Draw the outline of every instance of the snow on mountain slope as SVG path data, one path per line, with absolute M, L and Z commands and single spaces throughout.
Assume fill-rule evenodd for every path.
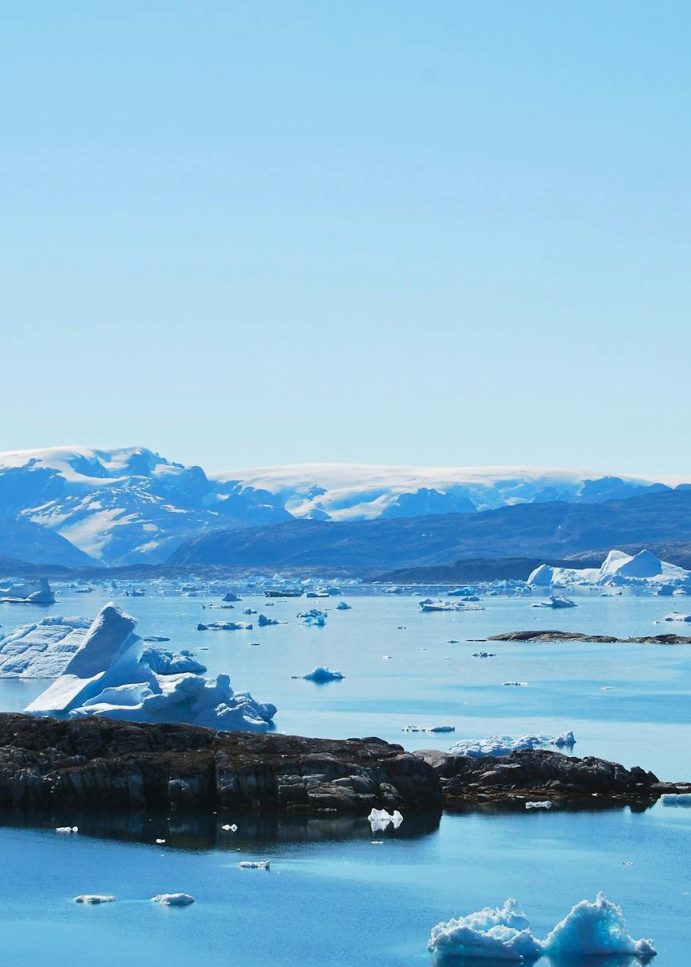
M 280 498 L 283 505 L 293 516 L 340 520 L 370 519 L 380 517 L 416 516 L 427 513 L 463 513 L 491 509 L 512 504 L 564 500 L 570 502 L 594 502 L 631 496 L 652 488 L 664 489 L 665 484 L 639 478 L 595 475 L 583 472 L 533 468 L 497 467 L 475 468 L 433 468 L 386 466 L 316 464 L 253 469 L 210 475 L 218 483 L 240 483 L 246 488 L 261 489 Z
M 290 518 L 274 497 L 257 489 L 244 492 L 240 485 L 212 483 L 200 467 L 187 467 L 169 461 L 147 449 L 134 447 L 103 451 L 79 446 L 53 449 L 0 453 L 0 517 L 31 521 L 61 535 L 82 551 L 109 564 L 164 560 L 181 540 L 209 529 L 261 524 Z
M 597 476 L 585 473 L 525 468 L 429 468 L 353 465 L 304 465 L 208 474 L 200 467 L 174 463 L 143 447 L 102 449 L 74 446 L 0 453 L 0 519 L 30 522 L 60 535 L 83 552 L 107 564 L 164 561 L 185 539 L 212 530 L 277 523 L 296 517 L 330 520 L 353 520 L 472 512 L 514 504 L 551 501 L 592 502 L 631 496 L 662 484 L 637 478 Z M 17 547 L 13 556 L 22 557 Z

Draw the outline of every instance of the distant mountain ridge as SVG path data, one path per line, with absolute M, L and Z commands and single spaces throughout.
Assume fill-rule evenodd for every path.
M 112 565 L 164 562 L 182 545 L 216 531 L 284 525 L 298 519 L 326 522 L 390 521 L 444 515 L 467 515 L 517 504 L 535 505 L 560 501 L 581 505 L 670 489 L 665 482 L 639 478 L 595 475 L 571 471 L 517 468 L 431 468 L 349 465 L 307 465 L 207 473 L 200 467 L 177 464 L 143 447 L 100 449 L 76 446 L 0 453 L 0 520 L 36 525 L 65 543 L 51 545 L 49 562 L 74 567 L 89 561 Z M 37 532 L 25 532 L 27 550 L 16 535 L 11 549 L 0 541 L 0 554 L 36 562 Z
M 345 566 L 368 572 L 447 564 L 469 558 L 563 558 L 580 553 L 623 546 L 691 541 L 691 489 L 682 488 L 593 504 L 571 504 L 564 502 L 524 504 L 471 514 L 347 522 L 296 520 L 266 528 L 251 528 L 233 532 L 217 532 L 192 539 L 178 548 L 169 559 L 170 564 L 189 566 L 215 564 L 256 567 Z

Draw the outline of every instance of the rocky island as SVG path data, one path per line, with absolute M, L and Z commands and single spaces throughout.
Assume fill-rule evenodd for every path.
M 3 713 L 0 717 L 0 808 L 43 810 L 66 806 L 78 809 L 124 809 L 215 810 L 227 808 L 256 812 L 326 814 L 366 813 L 372 808 L 394 808 L 420 814 L 466 805 L 489 803 L 519 804 L 532 799 L 581 804 L 585 802 L 650 804 L 666 792 L 687 793 L 691 785 L 661 783 L 653 773 L 589 757 L 581 759 L 546 750 L 522 750 L 503 757 L 469 758 L 433 750 L 412 753 L 377 738 L 330 740 L 281 735 L 218 731 L 192 726 L 123 722 L 97 717 L 62 720 Z

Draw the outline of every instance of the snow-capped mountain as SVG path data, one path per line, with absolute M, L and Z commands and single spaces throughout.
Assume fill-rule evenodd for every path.
M 596 502 L 664 488 L 665 484 L 649 480 L 553 470 L 514 468 L 429 468 L 353 465 L 303 465 L 207 474 L 202 468 L 174 463 L 143 447 L 99 449 L 72 447 L 0 453 L 0 519 L 32 522 L 57 533 L 93 559 L 109 564 L 164 561 L 181 542 L 206 531 L 278 523 L 294 517 L 338 521 L 473 512 L 515 504 L 553 501 Z
M 246 489 L 239 484 L 211 482 L 200 467 L 175 464 L 146 449 L 134 447 L 102 451 L 81 446 L 41 450 L 0 453 L 0 517 L 29 520 L 61 535 L 95 560 L 108 564 L 163 561 L 183 539 L 209 529 L 262 524 L 291 519 L 275 497 L 256 488 Z
M 325 464 L 284 466 L 244 470 L 211 475 L 213 480 L 224 485 L 241 484 L 245 489 L 258 490 L 273 495 L 292 516 L 316 519 L 355 520 L 483 511 L 519 503 L 531 503 L 561 500 L 574 503 L 601 501 L 632 496 L 652 489 L 665 489 L 668 484 L 640 478 L 600 475 L 584 472 L 534 468 L 499 467 L 472 467 L 440 468 Z

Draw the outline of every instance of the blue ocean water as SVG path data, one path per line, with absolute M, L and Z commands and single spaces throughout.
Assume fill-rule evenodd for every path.
M 72 837 L 16 825 L 18 817 L 0 818 L 0 945 L 5 963 L 47 967 L 165 963 L 171 967 L 200 962 L 284 967 L 302 962 L 343 967 L 398 967 L 429 964 L 426 942 L 433 923 L 517 897 L 537 934 L 543 937 L 576 901 L 602 891 L 623 906 L 632 935 L 652 937 L 660 954 L 656 963 L 676 967 L 689 964 L 691 896 L 688 857 L 691 811 L 657 805 L 651 809 L 527 814 L 501 811 L 443 816 L 440 825 L 420 826 L 409 816 L 398 832 L 372 835 L 365 818 L 268 826 L 240 817 L 235 837 L 162 819 L 143 827 L 119 817 L 102 826 L 77 818 L 81 833 Z M 577 754 L 593 754 L 651 768 L 665 778 L 691 779 L 691 649 L 681 646 L 496 643 L 485 647 L 471 641 L 501 631 L 538 627 L 631 635 L 671 630 L 655 623 L 683 599 L 578 597 L 578 607 L 564 612 L 533 609 L 527 599 L 487 597 L 480 612 L 421 614 L 412 596 L 351 596 L 352 611 L 336 612 L 334 600 L 309 602 L 330 609 L 326 628 L 304 628 L 295 617 L 308 603 L 247 598 L 230 612 L 203 609 L 212 599 L 150 594 L 118 601 L 139 619 L 140 634 L 170 636 L 169 648 L 193 648 L 213 673 L 228 671 L 235 686 L 278 705 L 277 727 L 282 731 L 325 736 L 378 735 L 411 748 L 448 745 L 459 738 L 575 730 Z M 52 609 L 1 606 L 0 621 L 5 629 L 51 612 L 92 616 L 106 599 L 100 590 L 87 596 L 65 592 Z M 247 606 L 287 621 L 284 625 L 245 632 L 197 632 L 197 622 L 241 616 Z M 46 683 L 0 681 L 0 709 L 21 709 Z M 188 909 L 159 909 L 148 898 L 169 890 L 191 892 L 198 901 Z M 319 663 L 344 672 L 344 681 L 321 686 L 295 679 Z M 71 899 L 84 892 L 114 893 L 119 901 L 109 906 L 83 909 Z M 454 724 L 451 736 L 402 733 L 404 725 Z M 239 870 L 239 860 L 270 857 L 271 872 Z M 496 658 L 472 658 L 480 646 L 497 653 Z M 505 687 L 504 681 L 525 681 L 524 687 Z

